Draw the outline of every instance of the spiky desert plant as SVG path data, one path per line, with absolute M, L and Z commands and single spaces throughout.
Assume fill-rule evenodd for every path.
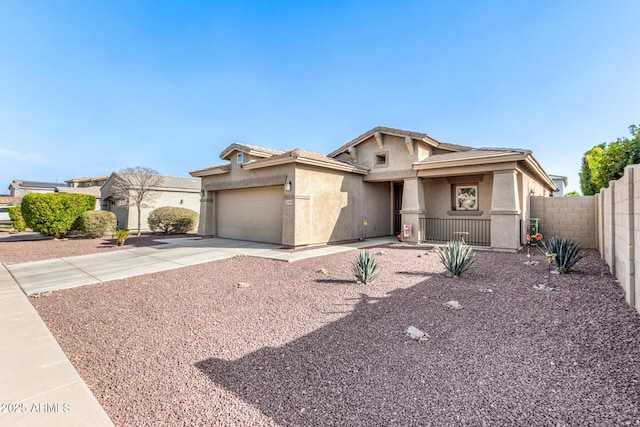
M 378 271 L 378 267 L 377 263 L 372 255 L 366 250 L 359 253 L 357 260 L 353 264 L 353 272 L 358 282 L 365 284 L 371 283 L 377 277 Z
M 124 245 L 126 240 L 129 238 L 130 234 L 129 230 L 123 229 L 118 229 L 114 234 L 114 235 L 117 240 L 118 246 L 122 246 Z
M 555 254 L 554 262 L 557 271 L 561 274 L 569 273 L 573 266 L 579 261 L 587 255 L 583 254 L 580 254 L 581 244 L 574 245 L 573 241 L 564 237 L 555 236 L 549 239 L 548 243 L 542 242 L 545 253 L 551 254 Z
M 470 246 L 461 241 L 449 241 L 446 245 L 439 249 L 440 262 L 442 263 L 452 276 L 457 277 L 462 275 L 475 261 L 473 252 Z

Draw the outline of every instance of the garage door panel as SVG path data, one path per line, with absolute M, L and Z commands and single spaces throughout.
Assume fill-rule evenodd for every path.
M 256 241 L 281 244 L 282 240 L 283 205 L 283 186 L 273 186 L 247 189 L 219 191 L 218 196 L 218 236 L 225 238 Z

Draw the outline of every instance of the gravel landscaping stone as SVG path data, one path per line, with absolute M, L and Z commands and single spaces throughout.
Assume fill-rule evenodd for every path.
M 12 241 L 0 240 L 0 262 L 7 264 L 12 264 L 66 257 L 97 253 L 102 253 L 110 251 L 163 244 L 153 241 L 159 239 L 183 238 L 190 235 L 146 235 L 129 237 L 122 247 L 117 246 L 117 239 L 103 238 L 96 239 L 78 238 L 19 241 Z
M 534 292 L 531 287 L 547 279 L 547 265 L 523 265 L 526 254 L 477 252 L 475 264 L 460 278 L 447 277 L 435 251 L 424 253 L 424 247 L 393 245 L 384 247 L 385 256 L 378 259 L 380 274 L 373 284 L 355 284 L 350 273 L 355 251 L 291 263 L 248 257 L 240 257 L 152 274 L 55 292 L 45 298 L 30 299 L 65 352 L 117 426 L 417 426 L 637 426 L 640 422 L 640 315 L 626 304 L 623 291 L 595 251 L 576 265 L 574 273 L 553 278 L 558 292 Z M 431 335 L 426 345 L 418 345 L 399 334 L 410 325 L 418 325 Z M 466 307 L 452 315 L 442 304 L 453 299 Z M 241 281 L 253 285 L 239 292 L 230 285 Z M 330 264 L 328 275 L 315 272 Z M 491 287 L 493 293 L 477 292 Z

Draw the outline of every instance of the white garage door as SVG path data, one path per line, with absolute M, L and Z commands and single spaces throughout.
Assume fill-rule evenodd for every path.
M 282 244 L 283 210 L 283 186 L 273 186 L 245 189 L 219 191 L 218 196 L 218 236 L 224 238 Z

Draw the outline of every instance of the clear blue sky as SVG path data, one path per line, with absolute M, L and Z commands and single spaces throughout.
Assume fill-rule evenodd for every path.
M 640 123 L 640 0 L 524 1 L 347 1 L 343 2 L 155 1 L 64 1 L 0 0 L 0 193 L 6 193 L 12 179 L 58 180 L 107 174 L 129 166 L 149 166 L 164 174 L 188 176 L 188 171 L 221 162 L 217 156 L 229 143 L 240 142 L 279 149 L 300 148 L 325 154 L 376 125 L 425 132 L 442 141 L 471 146 L 521 147 L 530 149 L 548 173 L 569 176 L 569 189 L 579 189 L 578 173 L 583 153 L 598 143 L 629 135 L 627 126 Z

